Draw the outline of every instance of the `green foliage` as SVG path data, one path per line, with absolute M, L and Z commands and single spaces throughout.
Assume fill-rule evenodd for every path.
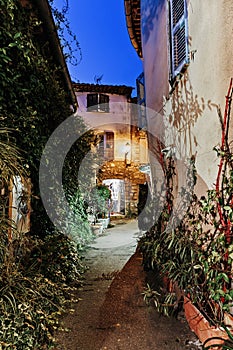
M 61 9 L 55 6 L 56 2 L 55 0 L 49 0 L 54 18 L 55 19 L 56 25 L 61 42 L 63 51 L 65 57 L 68 62 L 75 66 L 79 64 L 82 59 L 82 54 L 81 50 L 76 34 L 72 31 L 69 20 L 66 15 L 69 10 L 69 0 L 65 0 Z M 78 52 L 79 59 L 76 57 Z
M 43 31 L 36 7 L 32 8 L 34 2 L 23 8 L 19 0 L 0 0 L 0 118 L 1 122 L 0 139 L 0 191 L 4 187 L 5 195 L 1 196 L 0 237 L 0 348 L 11 350 L 45 349 L 52 346 L 54 330 L 59 326 L 59 318 L 61 313 L 68 308 L 69 303 L 72 298 L 71 287 L 80 285 L 83 268 L 77 249 L 76 243 L 69 238 L 55 231 L 46 214 L 40 199 L 38 171 L 41 156 L 47 141 L 52 133 L 59 124 L 70 115 L 70 100 L 62 79 L 61 68 L 56 65 L 47 37 Z M 14 229 L 9 233 L 8 207 L 8 196 L 7 189 L 10 177 L 17 174 L 25 175 L 26 171 L 32 182 L 32 228 L 30 234 L 21 235 Z M 71 169 L 78 169 L 77 165 L 80 161 L 80 154 L 84 154 L 89 147 L 89 139 L 84 138 L 78 148 L 79 152 L 70 153 L 67 159 L 66 167 L 64 171 L 64 187 L 69 190 L 70 196 L 76 193 L 77 186 L 74 180 L 78 172 L 72 171 L 73 179 L 69 174 Z M 82 199 L 73 198 L 80 204 L 82 210 Z M 86 216 L 79 215 L 87 226 Z M 80 127 L 84 127 L 80 118 Z M 20 149 L 23 160 L 19 154 Z
M 61 313 L 68 310 L 70 302 L 73 300 L 72 292 L 74 288 L 80 286 L 84 269 L 74 243 L 65 236 L 58 233 L 46 237 L 45 242 L 39 239 L 33 239 L 28 235 L 15 236 L 11 242 L 5 237 L 2 231 L 0 237 L 1 245 L 5 245 L 5 250 L 4 259 L 1 261 L 0 270 L 0 344 L 2 349 L 45 349 L 44 345 L 49 346 L 54 343 L 54 331 L 61 327 L 60 320 Z
M 27 278 L 23 276 L 15 270 L 10 282 L 7 278 L 7 285 L 1 281 L 0 314 L 0 344 L 2 349 L 42 349 L 44 344 L 51 344 L 53 340 L 52 332 L 57 326 L 57 318 L 64 309 L 65 299 L 62 294 L 62 290 L 50 281 L 39 275 Z
M 111 192 L 107 186 L 103 185 L 99 185 L 99 186 L 93 188 L 90 194 L 90 198 L 88 198 L 88 202 L 94 215 L 95 215 L 96 219 L 100 216 L 102 219 L 102 216 L 106 216 L 108 212 L 109 208 L 109 204 L 108 202 L 111 197 Z
M 216 183 L 216 188 L 208 191 L 205 197 L 198 198 L 194 195 L 187 211 L 180 223 L 174 228 L 169 227 L 169 220 L 171 216 L 173 204 L 172 195 L 173 188 L 172 183 L 172 171 L 166 173 L 167 177 L 167 192 L 165 205 L 156 223 L 139 241 L 139 248 L 143 254 L 144 268 L 151 269 L 158 267 L 161 273 L 165 276 L 187 296 L 191 299 L 210 322 L 214 325 L 223 323 L 225 311 L 230 311 L 233 305 L 232 277 L 233 253 L 232 229 L 233 225 L 232 205 L 233 201 L 233 161 L 232 152 L 228 144 L 228 134 L 224 130 L 224 144 L 218 154 L 220 161 L 219 171 Z M 144 295 L 150 294 L 160 312 L 162 304 L 166 309 L 167 303 L 159 302 L 158 295 L 149 289 Z M 174 290 L 167 290 L 163 296 L 164 300 L 174 297 Z M 170 304 L 176 305 L 179 300 Z
M 203 197 L 201 201 L 194 197 L 188 211 L 179 226 L 175 229 L 161 231 L 161 223 L 166 224 L 167 210 L 165 209 L 156 225 L 140 239 L 139 245 L 144 257 L 144 265 L 148 268 L 153 268 L 159 265 L 161 272 L 174 282 L 176 282 L 180 288 L 206 314 L 213 323 L 222 321 L 223 316 L 214 305 L 218 304 L 221 310 L 228 310 L 233 301 L 233 294 L 230 283 L 231 279 L 231 268 L 233 261 L 233 245 L 228 243 L 224 233 L 221 231 L 216 212 L 216 197 L 211 190 L 206 200 Z M 215 228 L 215 230 L 210 230 L 210 227 Z
M 77 245 L 79 250 L 84 249 L 87 244 L 94 238 L 88 221 L 87 208 L 88 207 L 86 199 L 87 193 L 89 193 L 95 176 L 94 170 L 95 160 L 95 155 L 91 151 L 91 145 L 95 143 L 96 137 L 92 131 L 85 132 L 85 125 L 80 123 L 78 134 L 81 136 L 77 137 L 77 141 L 73 144 L 65 160 L 63 170 L 63 185 L 67 200 L 69 204 L 70 212 L 66 221 L 66 232 L 74 241 Z
M 85 248 L 90 241 L 92 241 L 94 237 L 89 224 L 87 214 L 85 202 L 80 192 L 79 193 L 78 189 L 76 193 L 68 196 L 69 205 L 72 212 L 71 217 L 68 217 L 67 224 L 67 231 L 70 236 L 73 239 L 77 246 L 79 251 Z M 75 220 L 73 219 L 75 216 Z
M 37 11 L 28 7 L 22 7 L 18 0 L 0 0 L 1 23 L 0 32 L 1 39 L 0 52 L 0 114 L 2 123 L 2 127 L 6 127 L 12 129 L 12 136 L 25 157 L 32 182 L 34 195 L 32 199 L 33 211 L 32 215 L 33 229 L 38 232 L 42 226 L 42 232 L 45 228 L 48 221 L 46 214 L 39 199 L 38 172 L 39 164 L 42 152 L 47 141 L 52 132 L 70 113 L 70 109 L 68 95 L 65 91 L 60 74 L 60 68 L 55 65 L 52 55 L 46 48 L 49 46 L 47 39 L 41 42 L 41 37 L 35 33 L 41 33 L 41 24 L 37 16 Z
M 61 75 L 61 67 L 57 66 L 47 38 L 45 34 L 36 8 L 22 7 L 18 0 L 0 0 L 1 25 L 0 30 L 1 41 L 0 50 L 0 115 L 3 127 L 12 128 L 12 135 L 26 160 L 24 165 L 28 170 L 33 185 L 32 189 L 33 193 L 31 204 L 33 209 L 31 215 L 31 232 L 36 235 L 44 236 L 46 232 L 53 230 L 53 226 L 44 209 L 40 197 L 38 171 L 41 157 L 44 147 L 50 136 L 57 126 L 71 114 L 69 97 Z M 80 162 L 83 156 L 90 148 L 90 143 L 94 135 L 87 134 L 75 144 L 67 156 L 65 161 L 63 179 L 65 191 L 69 196 L 77 193 L 77 176 Z M 59 11 L 54 10 L 59 21 L 59 29 L 63 25 L 68 29 L 69 24 L 66 20 L 64 12 L 59 18 Z M 80 131 L 85 132 L 85 126 L 80 117 Z
M 151 288 L 149 284 L 148 284 L 143 293 L 144 299 L 149 306 L 152 301 L 159 313 L 164 315 L 165 316 L 170 316 L 174 314 L 175 307 L 177 306 L 177 298 L 175 293 L 174 292 L 165 294 L 166 293 L 158 292 L 158 291 Z
M 8 128 L 0 128 L 0 147 L 1 151 L 0 160 L 0 180 L 1 178 L 0 188 L 3 188 L 5 184 L 8 184 L 9 180 L 10 177 L 18 175 L 25 175 L 25 171 L 23 168 L 22 162 L 22 158 L 19 151 L 15 145 L 13 139 L 12 141 L 11 135 L 12 131 L 7 129 Z
M 50 280 L 55 283 L 62 283 L 76 285 L 80 285 L 82 280 L 82 274 L 84 271 L 84 267 L 81 262 L 81 259 L 78 253 L 76 244 L 73 240 L 62 234 L 56 231 L 48 235 L 43 240 L 34 237 L 32 241 L 33 245 L 30 250 L 30 256 L 21 258 L 21 262 L 25 269 L 25 273 L 29 273 L 33 270 L 37 271 Z

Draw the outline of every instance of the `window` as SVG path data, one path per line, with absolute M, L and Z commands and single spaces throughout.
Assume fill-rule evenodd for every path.
M 114 133 L 109 131 L 106 131 L 104 134 L 100 135 L 99 140 L 98 146 L 97 146 L 99 158 L 102 159 L 109 161 L 114 159 Z
M 107 160 L 113 160 L 114 158 L 114 133 L 112 132 L 106 132 L 104 136 L 104 158 Z
M 188 25 L 187 4 L 187 0 L 170 0 L 169 2 L 170 6 L 169 10 L 170 20 L 170 27 L 171 61 L 171 76 L 172 80 L 186 67 L 189 62 L 188 41 Z
M 137 102 L 140 107 L 139 108 L 138 127 L 141 129 L 147 129 L 146 112 L 146 107 L 145 109 L 146 104 L 145 97 L 145 87 L 144 72 L 142 72 L 138 77 L 136 80 L 137 92 Z
M 105 112 L 109 112 L 109 96 L 107 95 L 95 93 L 96 94 L 88 94 L 87 97 L 87 109 L 88 111 Z

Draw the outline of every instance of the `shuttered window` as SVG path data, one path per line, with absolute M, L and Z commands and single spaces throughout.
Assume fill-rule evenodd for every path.
M 99 104 L 108 104 L 109 102 L 109 96 L 108 95 L 100 94 L 99 95 Z
M 99 141 L 97 147 L 99 159 L 101 160 L 103 159 L 109 161 L 114 159 L 114 133 L 109 131 L 106 131 L 104 134 L 100 135 L 99 136 Z
M 145 130 L 147 129 L 146 110 L 145 105 L 146 107 L 145 90 L 145 83 L 144 72 L 140 74 L 136 80 L 137 94 L 137 103 L 139 107 L 138 108 L 138 127 Z
M 187 0 L 170 0 L 170 19 L 171 49 L 171 74 L 173 79 L 186 67 L 189 62 L 188 41 L 188 27 L 187 4 Z
M 112 132 L 106 132 L 104 136 L 104 158 L 109 161 L 114 159 L 114 133 Z
M 95 111 L 97 107 L 98 103 L 98 94 L 88 94 L 87 97 L 87 105 L 88 111 Z
M 104 112 L 109 112 L 109 96 L 107 95 L 95 93 L 96 94 L 88 94 L 87 97 L 87 111 Z

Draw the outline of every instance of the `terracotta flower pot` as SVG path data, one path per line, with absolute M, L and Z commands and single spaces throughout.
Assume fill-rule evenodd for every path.
M 205 343 L 205 346 L 208 346 L 216 344 L 224 344 L 224 339 L 228 339 L 227 333 L 222 329 L 218 327 L 211 326 L 203 315 L 192 303 L 187 297 L 184 297 L 184 309 L 186 318 L 190 328 L 197 336 L 202 343 Z M 228 326 L 229 326 L 233 335 L 233 317 L 227 313 L 223 322 Z M 221 339 L 210 339 L 216 337 Z

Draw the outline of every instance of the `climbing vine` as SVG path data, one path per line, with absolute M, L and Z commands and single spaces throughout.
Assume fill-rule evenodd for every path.
M 56 231 L 46 214 L 40 199 L 39 182 L 39 166 L 42 153 L 46 143 L 52 133 L 59 124 L 71 114 L 69 94 L 64 85 L 60 68 L 54 59 L 46 34 L 34 1 L 0 0 L 0 119 L 1 123 L 0 138 L 0 187 L 1 193 L 0 212 L 7 213 L 7 196 L 3 193 L 11 175 L 22 174 L 30 177 L 32 185 L 32 195 L 31 232 L 19 234 L 13 226 L 14 234 L 8 235 L 10 222 L 0 218 L 0 349 L 44 349 L 48 347 L 54 342 L 53 335 L 59 324 L 58 319 L 62 311 L 67 310 L 71 297 L 71 287 L 80 285 L 83 268 L 80 257 L 77 251 L 77 245 L 66 236 Z M 74 180 L 77 175 L 80 159 L 90 147 L 91 134 L 86 136 L 81 143 L 76 143 L 66 158 L 64 173 L 64 187 L 73 196 L 76 192 L 76 185 Z M 83 209 L 82 198 L 78 198 L 79 207 Z M 85 131 L 85 126 L 80 119 L 80 127 Z M 85 211 L 81 219 L 86 220 Z M 86 229 L 87 239 L 91 239 Z
M 33 184 L 33 191 L 32 204 L 33 208 L 32 217 L 32 231 L 38 233 L 38 231 L 45 232 L 50 224 L 39 198 L 38 172 L 41 155 L 48 139 L 58 125 L 71 114 L 69 96 L 64 86 L 61 78 L 60 67 L 56 64 L 49 47 L 49 41 L 43 33 L 42 23 L 36 9 L 29 5 L 23 7 L 19 0 L 0 0 L 1 23 L 0 28 L 0 109 L 1 125 L 11 129 L 17 145 L 21 150 Z M 72 189 L 76 182 L 70 179 L 77 176 L 78 167 L 72 166 L 79 163 L 81 157 L 86 151 L 91 137 L 87 136 L 86 141 L 84 139 L 82 145 L 77 147 L 79 151 L 70 153 L 70 159 L 66 163 L 69 176 L 65 176 L 65 181 L 69 182 L 67 188 Z M 65 13 L 61 13 L 58 25 L 60 29 L 63 22 L 68 29 L 69 25 L 65 18 Z M 80 128 L 86 129 L 80 117 Z M 54 10 L 55 15 L 59 18 L 59 10 Z
M 55 19 L 58 32 L 62 46 L 64 55 L 67 61 L 71 64 L 75 66 L 79 64 L 82 59 L 82 53 L 80 45 L 76 35 L 72 30 L 67 16 L 69 9 L 69 0 L 64 0 L 64 4 L 60 10 L 56 5 L 56 0 L 49 0 L 54 18 Z
M 206 195 L 198 199 L 194 192 L 187 211 L 183 218 L 177 226 L 172 228 L 168 226 L 169 220 L 171 215 L 173 186 L 172 180 L 174 175 L 173 171 L 165 172 L 167 193 L 164 207 L 158 220 L 154 225 L 140 240 L 139 247 L 143 255 L 145 268 L 154 270 L 158 269 L 169 281 L 167 293 L 164 294 L 161 290 L 153 291 L 149 285 L 144 295 L 146 299 L 153 299 L 157 308 L 164 313 L 169 314 L 178 308 L 183 296 L 188 297 L 201 311 L 212 325 L 222 324 L 224 320 L 224 312 L 232 312 L 233 297 L 232 282 L 233 252 L 233 165 L 232 142 L 229 138 L 229 132 L 232 96 L 232 79 L 227 95 L 224 116 L 222 117 L 220 109 L 218 109 L 218 114 L 222 128 L 220 145 L 214 148 L 219 158 L 219 164 L 215 187 L 207 191 Z M 170 159 L 168 169 L 172 169 L 172 159 Z

